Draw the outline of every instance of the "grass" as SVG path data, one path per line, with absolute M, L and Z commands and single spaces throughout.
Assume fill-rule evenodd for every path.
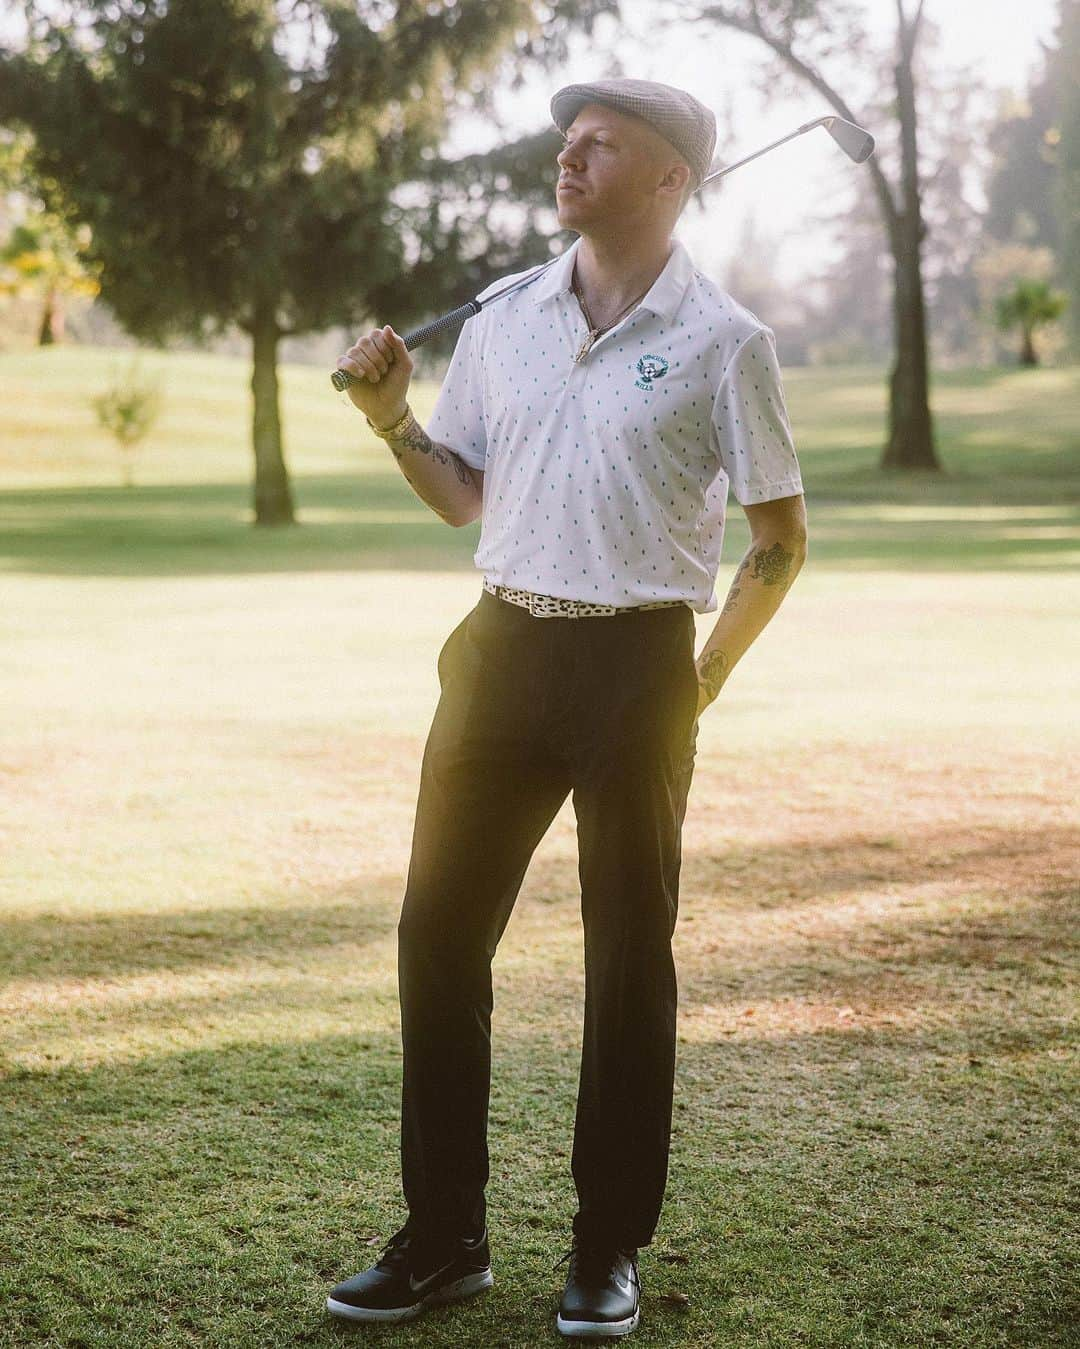
M 250 1347 L 366 1343 L 485 1349 L 562 1343 L 553 1326 L 574 1194 L 568 1167 L 584 992 L 573 810 L 568 800 L 538 849 L 496 958 L 489 1205 L 496 1287 L 402 1329 L 350 1330 L 322 1312 L 327 1286 L 370 1262 L 404 1215 L 397 1179 L 400 1058 L 393 954 L 423 742 L 437 696 L 436 651 L 480 589 L 470 562 L 478 527 L 451 531 L 426 512 L 317 371 L 284 371 L 286 420 L 302 528 L 250 530 L 243 366 L 196 357 L 156 356 L 179 395 L 130 492 L 75 397 L 102 383 L 114 354 L 59 351 L 4 357 L 3 586 L 0 723 L 0 1074 L 1 1345 Z M 1075 716 L 1078 526 L 1077 371 L 942 376 L 936 401 L 946 475 L 907 481 L 875 472 L 882 388 L 867 372 L 792 372 L 787 381 L 808 496 L 811 553 L 787 600 L 703 718 L 686 826 L 679 923 L 680 1033 L 671 1171 L 661 1228 L 642 1256 L 642 1346 L 1036 1346 L 1077 1344 L 1075 959 L 1080 731 Z M 721 602 L 747 536 L 734 502 L 718 591 Z M 698 615 L 699 647 L 716 615 Z
M 142 368 L 165 381 L 166 411 L 137 462 L 135 488 L 123 488 L 118 452 L 95 423 L 86 400 L 131 362 L 127 354 L 61 348 L 0 357 L 7 397 L 4 415 L 4 490 L 0 490 L 0 569 L 32 574 L 170 576 L 275 572 L 469 569 L 480 523 L 452 531 L 414 497 L 382 444 L 375 441 L 346 397 L 330 388 L 328 372 L 286 365 L 280 373 L 287 460 L 292 470 L 300 527 L 285 545 L 275 532 L 239 528 L 252 518 L 249 371 L 241 360 L 188 354 L 142 353 Z M 879 373 L 860 369 L 792 370 L 785 382 L 812 521 L 815 564 L 857 570 L 882 566 L 907 570 L 1076 569 L 1080 561 L 1080 377 L 1080 368 L 942 373 L 934 395 L 943 473 L 884 474 L 878 469 L 886 389 Z M 741 510 L 731 501 L 724 558 L 741 553 L 748 539 Z M 418 385 L 413 401 L 422 420 L 430 410 L 437 388 Z

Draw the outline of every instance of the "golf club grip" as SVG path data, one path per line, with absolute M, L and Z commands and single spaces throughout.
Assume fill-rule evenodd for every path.
M 403 341 L 407 350 L 411 350 L 447 330 L 460 324 L 466 319 L 480 312 L 481 306 L 476 300 L 469 300 L 465 304 L 454 310 L 447 313 L 428 324 L 405 335 Z
M 469 300 L 463 305 L 439 317 L 428 324 L 405 335 L 402 340 L 407 350 L 412 350 L 434 337 L 460 324 L 468 318 L 480 312 L 481 304 L 475 300 Z M 339 368 L 331 374 L 332 383 L 339 392 L 344 391 L 355 378 L 349 372 Z

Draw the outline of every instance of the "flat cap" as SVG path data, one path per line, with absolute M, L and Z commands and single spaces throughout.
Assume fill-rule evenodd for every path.
M 694 188 L 700 185 L 711 165 L 716 143 L 716 120 L 712 111 L 686 91 L 662 83 L 628 78 L 616 78 L 597 82 L 572 84 L 559 89 L 550 100 L 551 115 L 558 128 L 565 132 L 583 106 L 589 103 L 603 104 L 620 112 L 637 116 L 648 123 L 677 150 L 691 168 Z

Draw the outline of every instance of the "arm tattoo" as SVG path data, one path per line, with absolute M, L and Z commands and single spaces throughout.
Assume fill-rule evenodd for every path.
M 764 585 L 782 584 L 787 582 L 794 555 L 779 542 L 775 542 L 771 547 L 754 553 L 754 576 L 762 580 Z
M 765 586 L 789 584 L 794 554 L 777 541 L 767 548 L 752 550 L 741 560 L 722 610 L 722 616 L 737 610 L 737 599 L 741 592 L 740 582 L 745 571 L 753 564 L 752 577 L 761 580 Z M 719 648 L 704 653 L 699 665 L 699 678 L 704 685 L 710 699 L 715 699 L 732 668 L 728 654 Z
M 734 611 L 740 590 L 739 582 L 743 572 L 747 569 L 752 561 L 754 565 L 753 576 L 766 585 L 787 584 L 794 554 L 783 547 L 779 541 L 767 549 L 752 551 L 743 558 L 737 570 L 721 613 L 726 614 Z
M 412 450 L 429 455 L 438 462 L 452 465 L 459 480 L 465 484 L 471 484 L 473 480 L 469 467 L 448 447 L 437 442 L 433 442 L 413 415 L 401 434 L 388 442 L 392 452 L 407 476 L 403 460 L 402 449 Z
M 699 665 L 699 677 L 704 684 L 710 700 L 715 698 L 730 672 L 730 664 L 728 655 L 722 649 L 713 649 L 705 653 Z
M 737 570 L 723 608 L 722 615 L 731 612 L 736 608 L 735 602 L 740 592 L 739 582 L 742 574 L 749 565 L 751 554 L 742 559 Z

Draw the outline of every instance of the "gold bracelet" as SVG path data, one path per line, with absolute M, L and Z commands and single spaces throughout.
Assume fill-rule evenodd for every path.
M 376 427 L 365 413 L 365 419 L 369 427 L 377 436 L 388 440 L 401 434 L 414 416 L 407 403 L 405 414 L 394 424 L 385 428 Z

